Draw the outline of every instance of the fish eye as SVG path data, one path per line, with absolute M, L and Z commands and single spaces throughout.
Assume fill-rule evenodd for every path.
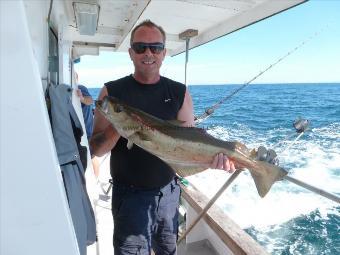
M 117 113 L 119 113 L 123 111 L 123 106 L 121 105 L 117 105 L 114 107 L 114 111 Z

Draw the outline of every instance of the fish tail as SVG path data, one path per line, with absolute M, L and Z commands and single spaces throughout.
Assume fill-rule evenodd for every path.
M 250 171 L 255 183 L 258 193 L 261 197 L 264 197 L 269 191 L 273 184 L 277 181 L 282 179 L 288 172 L 282 168 L 278 166 L 262 161 L 256 161 L 256 162 Z

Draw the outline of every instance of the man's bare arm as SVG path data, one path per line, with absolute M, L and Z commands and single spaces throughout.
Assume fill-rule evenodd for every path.
M 108 126 L 107 129 L 102 132 L 98 133 L 97 133 L 91 137 L 90 144 L 92 154 L 99 157 L 104 155 L 108 152 L 114 147 L 120 136 L 112 126 Z
M 186 90 L 183 104 L 177 115 L 177 119 L 181 121 L 183 121 L 183 126 L 188 126 L 186 127 L 193 126 L 194 126 L 194 121 L 193 106 L 192 99 L 190 94 L 188 90 Z

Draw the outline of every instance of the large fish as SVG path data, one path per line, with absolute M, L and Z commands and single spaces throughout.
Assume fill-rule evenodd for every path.
M 177 174 L 183 177 L 195 174 L 209 168 L 216 154 L 222 152 L 235 162 L 235 168 L 248 168 L 255 182 L 259 194 L 262 198 L 267 194 L 274 182 L 283 178 L 287 173 L 284 169 L 272 164 L 262 161 L 257 160 L 254 151 L 250 151 L 246 146 L 238 142 L 230 142 L 217 139 L 210 135 L 203 129 L 192 127 L 182 127 L 178 121 L 165 121 L 151 115 L 133 107 L 129 106 L 116 98 L 107 96 L 101 101 L 97 101 L 97 109 L 109 120 L 120 135 L 128 140 L 128 145 L 129 148 L 135 144 L 140 147 L 161 159 L 171 166 Z

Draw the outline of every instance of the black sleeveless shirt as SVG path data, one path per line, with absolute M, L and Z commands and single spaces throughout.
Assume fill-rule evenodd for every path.
M 179 111 L 182 106 L 186 89 L 185 85 L 174 81 L 164 77 L 160 77 L 160 81 L 155 84 L 142 84 L 137 81 L 131 75 L 105 84 L 109 95 L 118 98 L 129 105 L 164 120 L 175 120 Z M 112 178 L 117 182 L 143 189 L 151 189 L 161 187 L 169 183 L 173 178 L 175 174 L 173 170 L 164 162 L 155 156 L 135 145 L 130 149 L 127 148 L 127 140 L 121 136 L 111 153 L 110 165 Z

